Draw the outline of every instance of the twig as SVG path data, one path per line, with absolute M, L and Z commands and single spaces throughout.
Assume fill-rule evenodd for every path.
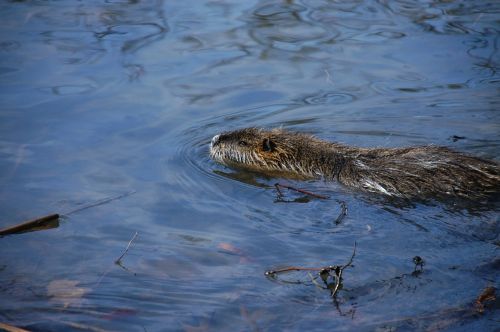
M 315 286 L 319 288 L 324 289 L 324 287 L 322 286 L 316 281 L 317 277 L 318 276 L 314 277 L 313 276 L 309 271 L 308 274 L 309 278 L 310 276 L 311 281 Z
M 330 267 L 311 268 L 309 267 L 300 267 L 290 266 L 292 267 L 287 267 L 275 270 L 269 270 L 265 272 L 266 277 L 267 276 L 272 276 L 281 273 L 295 271 L 321 271 Z
M 325 72 L 327 76 L 326 78 L 326 82 L 332 84 L 334 83 L 331 81 L 331 77 L 330 74 L 327 69 L 324 69 Z
M 26 232 L 33 230 L 37 228 L 45 227 L 53 222 L 58 222 L 60 215 L 58 214 L 51 214 L 45 216 L 34 219 L 12 226 L 0 230 L 0 236 L 13 234 L 17 233 Z
M 335 286 L 332 292 L 331 296 L 335 298 L 341 282 L 343 270 L 348 267 L 351 266 L 356 253 L 356 248 L 357 244 L 355 241 L 354 246 L 354 247 L 352 255 L 348 263 L 340 267 L 335 271 L 336 275 Z
M 351 266 L 354 259 L 356 253 L 357 243 L 355 240 L 354 245 L 353 252 L 351 257 L 348 263 L 341 267 L 341 270 L 343 270 L 348 267 Z
M 278 194 L 279 196 L 283 197 L 283 195 L 279 188 L 280 187 L 295 191 L 313 197 L 321 199 L 327 199 L 330 197 L 314 193 L 311 192 L 303 189 L 299 189 L 291 186 L 285 185 L 278 183 L 276 183 L 275 186 L 277 188 Z
M 335 224 L 339 225 L 347 214 L 347 210 L 348 211 L 346 203 L 343 201 L 340 202 L 341 206 L 341 211 L 339 215 L 335 221 Z
M 125 250 L 121 256 L 115 261 L 115 264 L 120 265 L 121 265 L 121 261 L 122 259 L 128 251 L 132 243 L 138 235 L 138 234 L 137 230 L 132 238 L 129 242 Z
M 334 288 L 331 292 L 331 296 L 336 300 L 336 295 L 341 283 L 343 269 L 340 268 L 335 271 L 335 284 Z
M 115 196 L 102 199 L 79 208 L 75 209 L 63 214 L 65 216 L 76 213 L 89 208 L 98 206 L 109 203 L 109 202 L 123 198 L 131 195 L 136 193 L 136 191 L 134 190 L 129 192 Z

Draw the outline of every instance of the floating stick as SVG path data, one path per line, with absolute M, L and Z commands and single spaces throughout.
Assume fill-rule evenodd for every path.
M 54 227 L 57 227 L 60 216 L 59 214 L 51 214 L 45 216 L 34 219 L 12 226 L 0 230 L 0 236 L 9 235 L 13 234 L 18 233 L 26 232 L 34 230 L 38 228 L 43 228 L 48 226 L 52 223 L 55 223 Z
M 138 235 L 138 234 L 137 230 L 132 238 L 129 242 L 125 250 L 121 256 L 115 261 L 115 264 L 120 265 L 121 265 L 121 261 L 122 259 L 128 251 L 132 243 Z
M 327 199 L 330 197 L 311 192 L 303 189 L 299 189 L 291 186 L 285 185 L 278 183 L 276 183 L 275 186 L 278 192 L 278 195 L 280 198 L 284 196 L 283 195 L 280 189 L 279 190 L 280 187 L 295 191 L 309 196 L 321 199 Z

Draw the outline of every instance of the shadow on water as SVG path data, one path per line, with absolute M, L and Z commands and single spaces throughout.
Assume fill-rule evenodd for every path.
M 431 201 L 398 201 L 350 190 L 335 183 L 286 179 L 230 169 L 212 162 L 207 151 L 211 137 L 222 131 L 251 126 L 270 128 L 279 127 L 310 133 L 327 140 L 365 147 L 388 147 L 431 144 L 445 145 L 470 154 L 498 160 L 500 127 L 498 85 L 498 3 L 494 1 L 243 1 L 239 2 L 209 1 L 111 0 L 63 1 L 5 1 L 0 9 L 0 229 L 37 216 L 76 211 L 45 230 L 0 237 L 0 321 L 32 331 L 185 330 L 315 330 L 360 331 L 461 329 L 494 330 L 498 324 L 498 301 L 489 287 L 499 284 L 498 265 L 499 228 L 497 204 Z M 318 287 L 303 270 L 288 275 L 306 282 L 295 284 L 270 283 L 263 272 L 285 266 L 320 267 L 344 264 L 353 252 L 353 243 L 358 243 L 352 266 L 344 271 L 335 302 L 329 290 Z M 287 186 L 330 197 L 322 199 L 291 190 Z M 426 262 L 417 271 L 415 256 Z M 274 183 L 283 183 L 281 197 Z

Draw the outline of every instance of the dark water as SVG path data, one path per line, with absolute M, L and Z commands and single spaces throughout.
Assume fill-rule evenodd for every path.
M 316 134 L 322 138 L 367 147 L 436 144 L 497 160 L 500 144 L 499 5 L 498 1 L 167 1 L 2 1 L 0 11 L 0 228 L 52 212 L 65 213 L 121 195 L 129 195 L 64 216 L 57 228 L 0 238 L 0 321 L 34 331 L 109 330 L 118 331 L 205 330 L 381 331 L 404 330 L 495 330 L 500 322 L 498 305 L 478 315 L 472 304 L 485 287 L 500 285 L 498 210 L 491 206 L 474 209 L 437 203 L 403 206 L 327 183 L 282 181 L 331 196 L 329 200 L 311 200 L 307 203 L 275 203 L 274 179 L 236 172 L 211 162 L 208 155 L 208 140 L 219 131 L 248 126 L 282 127 Z M 285 274 L 281 280 L 302 280 L 305 284 L 290 284 L 266 279 L 264 271 L 289 265 L 315 267 L 347 263 L 356 241 L 358 245 L 353 267 L 346 268 L 336 306 L 327 290 L 316 288 L 306 273 Z M 426 261 L 422 274 L 412 275 L 416 254 Z M 339 224 L 333 223 L 341 210 L 339 202 L 346 201 L 349 215 Z M 119 266 L 114 264 L 136 231 L 138 235 Z

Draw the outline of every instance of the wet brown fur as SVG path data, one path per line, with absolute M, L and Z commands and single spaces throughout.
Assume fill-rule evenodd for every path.
M 476 199 L 499 193 L 500 179 L 499 165 L 495 162 L 463 154 L 445 147 L 431 146 L 423 146 L 399 148 L 360 148 L 324 141 L 307 134 L 292 132 L 280 129 L 266 130 L 255 128 L 247 128 L 221 134 L 214 137 L 211 144 L 210 153 L 213 159 L 225 165 L 244 168 L 265 173 L 278 173 L 290 176 L 309 178 L 323 178 L 327 180 L 335 180 L 344 185 L 367 191 L 383 193 L 387 195 L 407 198 L 416 197 L 437 196 L 459 197 Z

